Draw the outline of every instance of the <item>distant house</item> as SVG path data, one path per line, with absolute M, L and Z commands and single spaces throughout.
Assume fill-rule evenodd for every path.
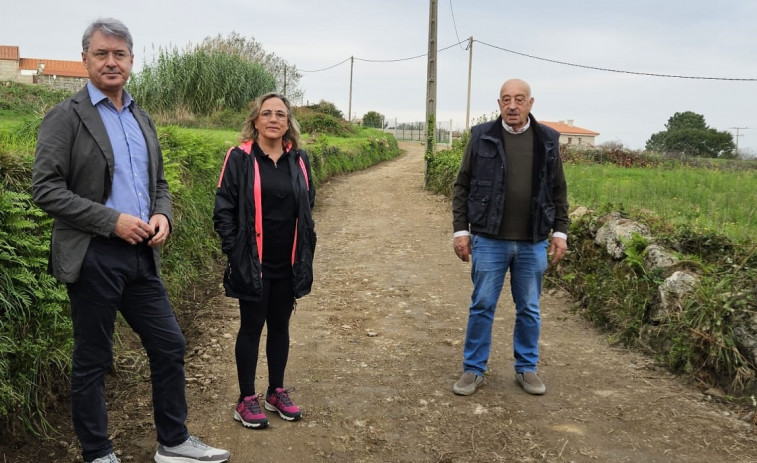
M 88 74 L 81 61 L 71 61 L 29 58 L 20 58 L 19 47 L 0 45 L 0 81 L 11 81 L 29 84 L 37 84 L 59 89 L 65 89 L 73 91 L 78 90 L 86 84 L 88 78 Z
M 600 135 L 599 133 L 573 125 L 573 120 L 569 120 L 565 121 L 552 122 L 548 121 L 538 121 L 556 130 L 560 133 L 559 143 L 562 145 L 566 145 L 586 147 L 591 147 L 595 146 L 595 138 Z

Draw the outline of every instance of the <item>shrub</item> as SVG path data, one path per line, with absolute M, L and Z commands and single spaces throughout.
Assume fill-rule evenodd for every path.
M 351 125 L 342 119 L 329 114 L 313 110 L 309 107 L 299 107 L 293 109 L 294 116 L 300 125 L 302 133 L 307 133 L 312 135 L 323 134 L 344 137 L 348 136 L 351 132 Z
M 435 193 L 442 194 L 450 198 L 453 193 L 454 182 L 460 167 L 464 151 L 470 137 L 470 132 L 464 132 L 462 136 L 458 139 L 454 139 L 450 148 L 431 153 L 426 153 L 425 157 L 426 169 L 425 187 Z
M 306 106 L 306 108 L 319 113 L 328 115 L 338 119 L 344 119 L 343 113 L 336 107 L 334 103 L 328 102 L 324 100 L 319 101 L 321 102 L 315 104 Z
M 72 91 L 53 89 L 39 85 L 34 85 L 11 82 L 0 82 L 0 110 L 9 110 L 17 113 L 26 115 L 37 114 L 44 114 L 48 109 L 72 94 Z
M 64 386 L 69 366 L 69 354 L 72 344 L 72 330 L 65 288 L 46 272 L 51 219 L 32 203 L 28 188 L 19 188 L 21 182 L 17 179 L 12 182 L 3 181 L 0 187 L 0 417 L 14 417 L 14 420 L 3 420 L 5 430 L 15 434 L 21 427 L 36 434 L 45 434 L 50 430 L 45 419 L 45 409 L 57 399 L 56 392 Z
M 362 119 L 362 125 L 366 127 L 378 128 L 382 129 L 386 127 L 385 118 L 383 115 L 375 111 L 370 111 L 364 115 Z

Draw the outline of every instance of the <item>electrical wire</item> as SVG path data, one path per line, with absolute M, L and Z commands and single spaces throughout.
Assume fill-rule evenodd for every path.
M 456 26 L 454 11 L 452 7 L 452 0 L 449 1 L 449 2 L 453 25 L 457 39 L 459 44 L 461 43 L 459 35 Z M 460 46 L 461 50 L 465 50 L 462 46 L 461 44 Z
M 356 57 L 351 57 L 331 66 L 320 69 L 314 70 L 298 70 L 299 72 L 310 73 L 319 72 L 329 70 L 347 62 L 351 60 L 374 63 L 388 63 L 406 61 L 426 57 L 428 53 L 418 55 L 414 56 L 405 58 L 380 60 L 378 59 L 368 59 Z M 438 50 L 438 52 L 445 51 L 463 42 L 458 42 Z
M 353 57 L 350 57 L 338 63 L 328 67 L 320 69 L 314 70 L 298 70 L 299 72 L 312 73 L 324 71 L 329 70 L 338 66 L 350 60 Z
M 375 60 L 359 58 L 355 58 L 355 60 L 366 62 L 380 63 L 395 62 L 406 61 L 424 57 L 428 56 L 428 52 L 423 54 L 411 57 L 398 59 L 382 60 Z M 445 51 L 463 42 L 461 41 L 448 46 L 441 49 L 437 50 L 437 52 Z
M 736 78 L 714 77 L 692 76 L 677 75 L 654 73 L 629 71 L 598 67 L 578 64 L 545 58 L 511 50 L 474 39 L 474 41 L 486 46 L 514 54 L 530 58 L 547 62 L 581 68 L 609 72 L 637 75 L 658 77 L 688 79 L 707 80 L 730 81 L 757 81 L 755 78 Z
M 473 41 L 494 49 L 536 60 L 574 67 L 599 71 L 644 76 L 699 80 L 728 81 L 757 82 L 757 78 L 737 78 L 721 77 L 699 76 L 691 76 L 668 74 L 622 70 L 586 65 L 546 58 L 512 50 L 475 39 Z M 376 59 L 368 59 L 356 57 L 351 57 L 331 66 L 325 68 L 314 70 L 298 70 L 304 73 L 311 73 L 324 71 L 332 69 L 353 59 L 358 61 L 374 63 L 389 63 L 406 61 L 425 57 L 429 54 L 426 53 L 404 58 L 380 60 Z M 462 43 L 458 38 L 458 42 L 438 50 L 438 52 L 445 51 Z

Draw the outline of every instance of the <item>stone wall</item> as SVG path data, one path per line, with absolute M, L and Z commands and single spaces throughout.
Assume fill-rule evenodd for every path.
M 11 60 L 0 60 L 0 81 L 17 81 L 17 76 L 19 75 L 18 62 Z
M 36 83 L 48 87 L 55 89 L 59 89 L 71 91 L 78 91 L 86 84 L 87 80 L 86 78 L 41 75 L 36 77 Z

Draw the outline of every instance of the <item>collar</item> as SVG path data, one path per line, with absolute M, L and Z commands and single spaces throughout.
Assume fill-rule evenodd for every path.
M 87 83 L 87 89 L 93 106 L 96 106 L 104 100 L 108 100 L 108 97 L 99 89 L 92 84 L 90 80 Z M 129 107 L 133 102 L 132 97 L 123 89 L 122 103 L 123 101 L 123 107 Z
M 502 120 L 502 125 L 503 127 L 508 133 L 516 135 L 524 132 L 528 129 L 530 128 L 530 121 L 531 123 L 530 116 L 529 116 L 525 125 L 520 129 L 516 131 Z

